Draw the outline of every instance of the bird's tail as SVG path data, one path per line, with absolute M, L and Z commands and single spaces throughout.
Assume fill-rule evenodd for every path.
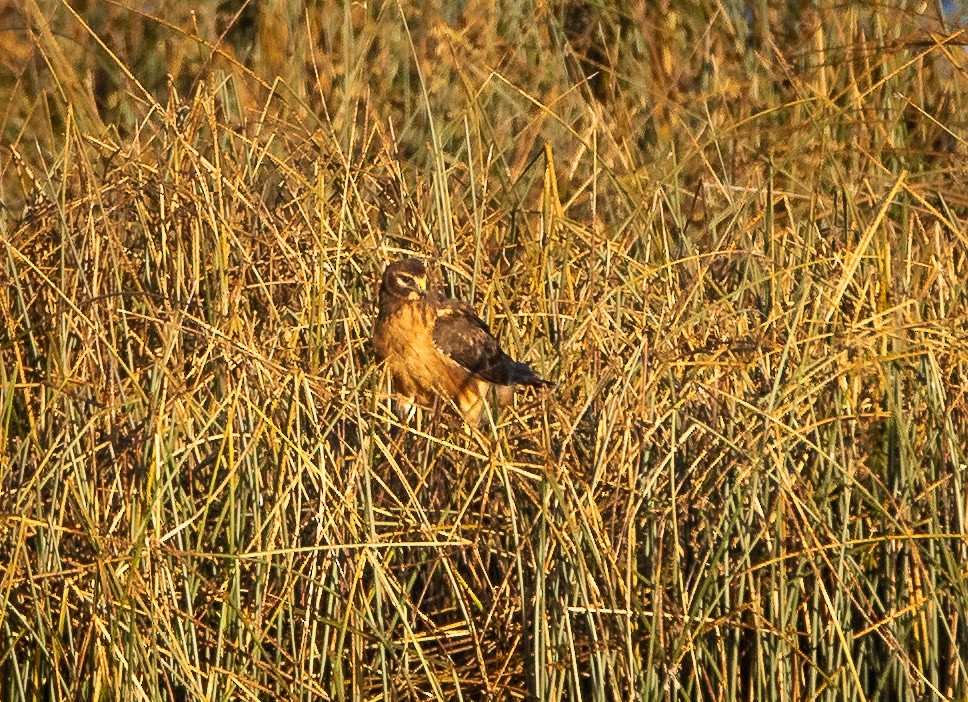
M 526 385 L 535 387 L 552 386 L 551 382 L 541 377 L 531 369 L 529 365 L 523 362 L 511 361 L 508 375 L 509 379 L 509 384 L 516 385 Z

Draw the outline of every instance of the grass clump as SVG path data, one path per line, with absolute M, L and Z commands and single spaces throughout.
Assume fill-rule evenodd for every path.
M 966 65 L 964 20 L 951 5 L 673 3 L 363 4 L 70 4 L 31 0 L 0 13 L 8 48 L 0 75 L 0 256 L 5 281 L 0 299 L 0 696 L 4 699 L 831 699 L 963 699 L 967 692 L 966 456 Z M 557 383 L 553 393 L 524 395 L 485 432 L 466 432 L 446 409 L 400 424 L 367 344 L 381 267 L 411 251 L 435 259 L 446 293 L 474 301 L 511 351 Z

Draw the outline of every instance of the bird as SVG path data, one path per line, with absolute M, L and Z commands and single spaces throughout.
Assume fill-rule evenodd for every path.
M 438 397 L 457 406 L 468 425 L 479 427 L 487 401 L 503 406 L 510 403 L 516 386 L 544 387 L 552 384 L 537 374 L 528 364 L 514 360 L 504 351 L 484 320 L 477 315 L 472 306 L 462 301 L 442 297 L 429 287 L 426 263 L 420 258 L 407 258 L 387 265 L 383 273 L 378 298 L 378 311 L 372 331 L 372 346 L 379 361 L 385 363 L 390 373 L 393 391 L 405 397 L 408 405 L 429 405 Z

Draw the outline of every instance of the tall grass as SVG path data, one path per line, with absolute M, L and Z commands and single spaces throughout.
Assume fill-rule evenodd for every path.
M 968 434 L 967 38 L 957 6 L 853 3 L 435 3 L 74 3 L 28 0 L 0 11 L 3 46 L 0 100 L 0 320 L 0 698 L 7 700 L 440 699 L 956 700 L 968 696 L 968 554 L 965 438 Z M 474 302 L 510 351 L 556 382 L 553 391 L 524 393 L 483 431 L 468 431 L 447 407 L 429 408 L 401 424 L 367 342 L 381 267 L 411 251 L 435 260 L 442 289 Z

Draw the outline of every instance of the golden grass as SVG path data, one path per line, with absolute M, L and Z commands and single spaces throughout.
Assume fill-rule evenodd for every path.
M 965 438 L 968 434 L 966 38 L 955 13 L 890 6 L 764 3 L 565 4 L 317 4 L 74 4 L 30 0 L 0 15 L 9 50 L 0 73 L 0 256 L 5 277 L 0 304 L 0 699 L 542 699 L 963 699 L 968 692 L 968 557 Z M 474 301 L 510 350 L 557 384 L 551 393 L 526 393 L 485 432 L 467 433 L 446 407 L 401 425 L 389 409 L 385 375 L 373 363 L 367 342 L 381 267 L 410 251 L 435 259 L 446 292 Z

